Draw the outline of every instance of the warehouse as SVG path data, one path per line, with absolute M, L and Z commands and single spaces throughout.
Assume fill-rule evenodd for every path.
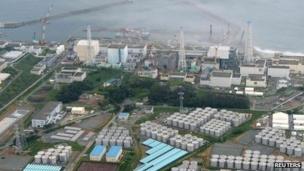
M 35 114 L 32 118 L 32 127 L 35 128 L 43 127 L 48 124 L 54 123 L 56 122 L 55 117 L 55 115 L 61 112 L 63 104 L 60 102 L 50 102 L 46 104 L 41 111 Z
M 101 161 L 101 160 L 103 157 L 106 151 L 106 147 L 102 145 L 97 145 L 97 147 L 96 145 L 92 151 L 91 150 L 90 156 L 90 160 L 93 161 Z
M 128 120 L 129 116 L 129 113 L 125 112 L 122 112 L 118 113 L 118 119 L 120 120 L 124 120 L 124 121 Z
M 251 74 L 247 77 L 246 82 L 246 86 L 249 87 L 259 87 L 266 88 L 267 86 L 267 80 L 265 75 L 253 74 Z
M 289 118 L 288 114 L 281 112 L 276 112 L 278 113 L 274 113 L 272 116 L 272 127 L 275 128 L 285 129 L 289 129 Z
M 83 115 L 87 113 L 85 109 L 85 107 L 72 107 L 71 110 L 71 114 L 79 115 Z
M 244 65 L 240 66 L 240 73 L 242 77 L 247 77 L 252 74 L 257 74 L 261 75 L 265 74 L 266 70 L 266 61 L 264 60 L 260 60 L 256 61 L 256 64 L 252 65 Z
M 110 45 L 108 48 L 107 55 L 107 59 L 108 63 L 114 65 L 119 64 L 123 64 L 127 62 L 128 54 L 128 46 L 124 44 L 125 45 Z
M 109 150 L 106 155 L 106 161 L 109 162 L 119 162 L 120 158 L 122 155 L 123 149 L 122 151 L 122 146 L 111 146 Z
M 232 78 L 233 74 L 232 71 L 228 70 L 224 70 L 226 71 L 213 71 L 210 76 L 205 79 L 204 80 L 201 76 L 200 84 L 203 85 L 205 85 L 213 87 L 217 87 L 230 88 L 232 84 Z
M 60 166 L 46 165 L 32 164 L 28 164 L 24 170 L 22 171 L 61 171 L 62 169 L 62 167 Z
M 288 66 L 270 66 L 268 69 L 268 76 L 275 78 L 289 78 L 290 70 Z

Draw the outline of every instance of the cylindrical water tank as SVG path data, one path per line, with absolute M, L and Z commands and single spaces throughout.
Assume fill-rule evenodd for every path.
M 48 160 L 49 156 L 44 155 L 43 157 L 42 155 L 42 163 L 44 164 L 48 164 Z
M 243 161 L 242 163 L 244 171 L 245 170 L 249 170 L 250 168 L 250 162 L 248 161 Z
M 212 166 L 210 167 L 218 167 L 219 166 L 218 163 L 218 159 L 213 158 L 209 161 L 211 161 L 210 165 Z
M 234 169 L 234 161 L 236 161 L 232 159 L 228 159 L 227 162 L 227 168 L 232 169 Z
M 219 167 L 221 168 L 225 168 L 226 166 L 226 160 L 224 159 L 219 159 Z
M 252 162 L 249 164 L 251 164 L 250 168 L 251 166 L 251 170 L 258 170 L 258 162 Z
M 36 156 L 35 154 L 34 161 L 36 164 L 40 164 L 41 162 L 41 158 L 42 156 L 38 154 Z
M 287 146 L 287 154 L 289 155 L 293 155 L 294 149 L 294 147 L 292 146 Z
M 59 156 L 59 160 L 64 163 L 67 162 L 68 157 L 67 157 L 66 153 L 60 153 Z
M 49 158 L 50 164 L 55 165 L 56 165 L 57 161 L 57 157 L 55 156 L 49 156 Z
M 235 169 L 242 169 L 242 160 L 235 160 Z

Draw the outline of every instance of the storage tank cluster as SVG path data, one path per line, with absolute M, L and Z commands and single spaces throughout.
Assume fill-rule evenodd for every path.
M 277 128 L 270 128 L 268 127 L 259 132 L 255 137 L 255 142 L 258 143 L 268 146 L 278 148 L 280 151 L 281 152 L 286 154 L 290 156 L 301 157 L 303 157 L 304 155 L 304 144 L 299 140 L 294 137 L 286 138 L 285 131 Z
M 218 168 L 238 170 L 242 169 L 243 170 L 250 170 L 269 171 L 274 171 L 274 162 L 291 162 L 287 160 L 286 159 L 285 161 L 283 156 L 268 155 L 261 154 L 261 152 L 259 151 L 245 150 L 243 156 L 223 155 L 213 154 L 211 157 L 210 162 L 210 166 L 216 168 Z M 302 168 L 302 170 L 298 169 L 297 171 L 302 171 L 304 168 Z M 301 166 L 303 167 L 304 162 Z
M 195 161 L 184 160 L 180 166 L 171 168 L 171 171 L 197 171 L 199 170 L 198 163 L 199 162 Z
M 185 150 L 189 152 L 191 152 L 203 146 L 208 142 L 203 139 L 204 138 L 199 138 L 195 136 L 188 134 L 183 135 L 185 136 L 179 135 L 175 135 L 175 136 L 170 138 L 169 144 L 172 146 Z
M 54 165 L 63 163 L 67 163 L 69 159 L 72 154 L 72 148 L 71 146 L 67 146 L 59 145 L 55 148 L 50 148 L 45 151 L 39 151 L 34 157 L 34 162 L 37 164 Z
M 200 132 L 207 134 L 214 137 L 218 137 L 222 136 L 226 132 L 231 129 L 231 124 L 230 122 L 214 119 L 212 119 L 204 125 L 200 127 Z
M 166 120 L 167 125 L 180 128 L 189 130 L 194 131 L 202 125 L 209 121 L 217 111 L 217 109 L 213 109 L 209 107 L 208 107 L 204 109 L 200 108 L 198 108 L 188 114 L 189 115 L 179 113 L 177 112 L 168 117 Z
M 104 128 L 102 131 L 101 130 L 97 136 L 96 141 L 96 143 L 97 145 L 114 146 L 114 145 L 121 146 L 125 148 L 130 148 L 132 145 L 133 141 L 131 136 L 129 130 L 123 127 L 118 127 L 114 126 L 109 128 Z
M 149 121 L 146 122 L 141 124 L 140 127 L 140 134 L 145 137 L 150 138 L 166 143 L 169 141 L 169 138 L 174 136 L 178 134 L 178 130 L 177 130 L 163 126 L 159 124 Z
M 219 120 L 228 121 L 226 122 L 231 122 L 232 126 L 235 127 L 236 127 L 247 121 L 247 120 L 251 118 L 252 115 L 248 113 L 239 113 L 231 111 L 228 111 L 224 109 L 221 110 L 214 115 L 214 118 Z
M 174 127 L 177 127 L 183 129 L 194 131 L 202 125 L 209 121 L 211 119 L 212 119 L 214 114 L 217 113 L 217 110 L 209 107 L 204 108 L 206 109 L 198 108 L 188 114 L 182 114 L 177 112 L 168 117 L 166 120 L 167 125 Z

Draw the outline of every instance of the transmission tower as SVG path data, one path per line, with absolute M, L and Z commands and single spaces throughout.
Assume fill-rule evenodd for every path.
M 184 34 L 182 27 L 180 30 L 180 47 L 179 54 L 178 69 L 181 71 L 186 71 L 186 56 L 185 49 Z
M 26 146 L 26 139 L 23 133 L 23 129 L 20 129 L 20 128 L 19 124 L 16 124 L 15 127 L 15 142 L 16 152 L 20 153 Z
M 184 109 L 183 111 L 183 104 L 184 96 L 184 92 L 180 91 L 182 92 L 178 92 L 180 104 L 180 110 L 179 108 L 181 114 L 182 112 L 183 114 Z
M 41 23 L 42 21 L 42 32 L 41 39 L 41 43 L 44 44 L 46 43 L 46 31 L 47 25 L 49 21 L 50 14 L 53 8 L 53 5 L 51 5 L 48 10 L 47 14 L 46 15 L 42 20 Z
M 254 62 L 253 53 L 253 42 L 252 31 L 251 22 L 248 22 L 247 25 L 247 27 L 245 31 L 245 41 L 244 58 L 244 63 L 246 64 L 250 64 Z

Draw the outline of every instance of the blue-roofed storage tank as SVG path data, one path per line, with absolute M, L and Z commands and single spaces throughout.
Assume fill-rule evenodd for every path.
M 92 151 L 91 150 L 90 156 L 90 160 L 93 161 L 101 161 L 101 160 L 104 155 L 106 151 L 106 147 L 102 145 L 97 145 L 97 147 L 96 145 Z
M 118 162 L 122 154 L 122 146 L 111 146 L 111 147 L 107 153 L 106 156 L 106 161 L 109 162 Z

